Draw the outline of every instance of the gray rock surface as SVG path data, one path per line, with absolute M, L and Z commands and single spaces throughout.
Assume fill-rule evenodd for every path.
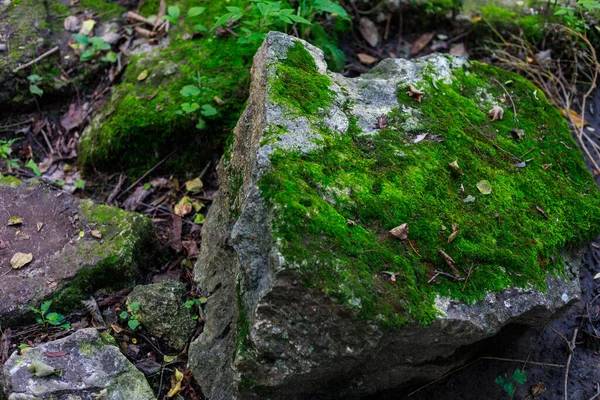
M 81 307 L 79 300 L 86 299 L 98 289 L 118 290 L 133 282 L 143 272 L 152 253 L 154 227 L 149 219 L 141 215 L 102 205 L 97 205 L 87 200 L 80 200 L 63 192 L 52 190 L 45 186 L 24 184 L 16 189 L 8 186 L 0 186 L 0 208 L 3 213 L 0 229 L 0 273 L 2 283 L 0 287 L 0 327 L 5 328 L 32 318 L 30 307 L 38 307 L 44 300 L 53 299 L 52 311 L 66 312 Z M 32 254 L 33 260 L 19 269 L 13 269 L 10 262 L 16 253 Z M 20 218 L 22 222 L 16 225 L 8 225 L 9 215 Z
M 433 83 L 428 86 L 433 91 L 436 84 L 452 84 L 453 72 L 467 66 L 463 60 L 437 55 L 415 61 L 385 60 L 370 73 L 352 80 L 327 71 L 322 52 L 306 43 L 280 33 L 271 32 L 255 57 L 248 105 L 235 130 L 235 141 L 219 165 L 220 193 L 211 208 L 204 227 L 201 253 L 195 268 L 195 278 L 202 290 L 211 293 L 204 308 L 206 318 L 203 332 L 189 347 L 189 365 L 208 399 L 256 398 L 342 398 L 371 394 L 383 389 L 434 379 L 464 362 L 469 346 L 493 335 L 509 323 L 544 324 L 579 298 L 580 290 L 577 278 L 581 258 L 578 252 L 564 253 L 564 271 L 559 277 L 542 272 L 539 278 L 547 283 L 545 293 L 534 286 L 510 287 L 490 292 L 470 304 L 438 294 L 432 302 L 437 313 L 428 324 L 409 319 L 398 328 L 385 327 L 376 314 L 358 318 L 362 298 L 342 295 L 356 288 L 343 286 L 354 277 L 336 276 L 331 290 L 321 290 L 319 284 L 307 283 L 306 276 L 324 270 L 338 271 L 339 263 L 311 258 L 325 243 L 306 241 L 307 251 L 298 256 L 284 252 L 285 239 L 281 229 L 301 229 L 298 225 L 281 223 L 283 203 L 266 201 L 261 185 L 264 178 L 274 172 L 273 159 L 290 153 L 300 159 L 347 130 L 354 123 L 362 132 L 357 140 L 369 140 L 377 134 L 380 117 L 394 111 L 402 113 L 400 129 L 407 134 L 424 129 L 418 109 L 399 105 L 397 96 L 400 89 L 412 84 L 422 87 L 425 77 Z M 312 115 L 299 114 L 274 95 L 278 66 L 299 42 L 314 58 L 316 71 L 330 79 L 331 103 Z M 329 191 L 316 187 L 329 205 L 349 197 L 348 191 L 334 187 Z M 482 110 L 489 106 L 485 92 L 476 96 Z M 306 219 L 318 218 L 318 212 L 307 207 Z M 561 132 L 568 138 L 566 125 Z M 577 168 L 584 168 L 580 159 Z
M 167 341 L 171 346 L 179 350 L 183 349 L 195 331 L 196 323 L 191 310 L 183 306 L 186 300 L 184 297 L 186 292 L 184 284 L 180 282 L 167 280 L 159 283 L 147 285 L 139 285 L 135 287 L 128 297 L 127 303 L 140 302 L 140 309 L 134 313 L 139 317 L 139 321 L 145 326 L 152 335 L 160 337 Z
M 69 400 L 75 399 L 88 400 L 104 399 L 109 400 L 153 400 L 155 397 L 143 374 L 134 367 L 121 353 L 114 340 L 108 335 L 100 334 L 96 329 L 82 329 L 65 338 L 38 345 L 22 355 L 15 353 L 8 359 L 3 368 L 6 384 L 8 400 Z M 41 363 L 62 371 L 61 375 L 37 376 L 31 372 L 32 363 Z

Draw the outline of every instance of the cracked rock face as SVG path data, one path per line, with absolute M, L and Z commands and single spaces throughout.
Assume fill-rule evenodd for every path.
M 486 113 L 494 104 L 502 104 L 501 88 L 484 87 L 499 70 L 438 54 L 417 61 L 385 60 L 369 73 L 352 80 L 328 71 L 321 51 L 298 39 L 272 31 L 254 58 L 249 103 L 235 130 L 235 139 L 219 166 L 220 192 L 204 224 L 201 254 L 193 272 L 201 290 L 210 294 L 204 308 L 204 332 L 189 347 L 189 365 L 208 398 L 343 398 L 433 379 L 463 363 L 469 346 L 491 336 L 510 323 L 543 324 L 579 298 L 580 253 L 562 251 L 582 244 L 558 226 L 563 221 L 520 210 L 513 226 L 505 202 L 502 216 L 493 212 L 507 187 L 522 187 L 519 174 L 539 174 L 538 169 L 515 170 L 514 161 L 494 153 L 494 146 L 467 129 L 472 120 L 506 146 L 528 145 L 503 136 L 502 128 L 513 119 L 490 123 Z M 594 236 L 594 223 L 586 224 L 584 218 L 599 219 L 593 205 L 598 203 L 598 193 L 576 150 L 560 157 L 571 157 L 571 170 L 586 189 L 583 195 L 563 177 L 539 178 L 539 184 L 548 194 L 573 190 L 572 201 L 581 202 L 589 217 L 574 215 L 564 203 L 551 210 L 585 233 L 579 239 Z M 546 124 L 548 140 L 571 140 L 561 117 L 544 99 L 534 106 Z M 519 83 L 512 89 L 519 109 L 535 87 L 510 74 Z M 388 231 L 408 221 L 410 242 L 397 240 Z M 437 253 L 442 249 L 456 260 L 456 277 Z M 477 192 L 476 182 L 488 175 L 493 195 Z M 555 237 L 541 253 L 517 243 L 539 244 Z M 421 103 L 406 94 L 411 84 L 424 93 Z M 457 176 L 446 166 L 458 156 L 463 175 Z M 521 124 L 538 124 L 525 115 L 519 115 Z M 448 241 L 454 222 L 461 231 Z M 446 112 L 444 101 L 460 104 Z M 445 271 L 450 278 L 434 276 L 436 271 Z M 437 120 L 429 112 L 437 107 Z M 430 186 L 420 193 L 422 182 Z M 536 195 L 525 194 L 523 202 Z M 465 280 L 469 264 L 472 274 Z M 460 127 L 448 125 L 460 120 Z M 468 195 L 477 200 L 464 202 Z
M 122 354 L 113 339 L 108 335 L 101 335 L 96 329 L 82 329 L 65 338 L 42 344 L 31 349 L 23 355 L 13 354 L 4 365 L 5 387 L 9 400 L 55 399 L 60 400 L 74 399 L 145 400 L 154 400 L 155 396 L 143 374 L 134 367 Z M 30 371 L 32 363 L 42 363 L 49 367 L 62 371 L 61 375 L 37 376 Z

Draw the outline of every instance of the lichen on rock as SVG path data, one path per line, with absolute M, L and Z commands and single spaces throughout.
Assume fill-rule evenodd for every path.
M 552 108 L 539 89 L 515 74 L 482 64 L 436 54 L 416 61 L 384 60 L 369 73 L 352 80 L 327 71 L 321 51 L 301 41 L 279 33 L 270 33 L 255 57 L 250 98 L 219 168 L 221 189 L 205 223 L 203 247 L 194 273 L 201 288 L 212 293 L 206 306 L 205 332 L 190 346 L 190 367 L 210 398 L 291 393 L 300 386 L 306 394 L 332 386 L 340 393 L 369 393 L 416 379 L 432 379 L 461 362 L 445 360 L 459 347 L 470 345 L 493 334 L 510 322 L 544 323 L 579 296 L 577 249 L 598 232 L 600 196 L 559 112 Z M 504 109 L 504 119 L 492 122 L 487 115 L 490 97 Z M 400 240 L 388 231 L 407 223 L 409 237 Z M 514 137 L 512 129 L 522 129 L 526 136 Z M 207 362 L 216 367 L 208 371 L 201 366 Z M 457 162 L 462 174 L 448 165 Z M 221 394 L 217 388 L 231 388 Z

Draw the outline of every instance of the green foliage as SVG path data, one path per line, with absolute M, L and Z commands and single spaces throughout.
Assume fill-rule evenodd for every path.
M 507 380 L 502 375 L 496 376 L 495 383 L 501 387 L 507 394 L 509 396 L 512 398 L 514 395 L 516 387 L 516 384 L 524 384 L 527 379 L 527 375 L 525 371 L 517 368 L 514 372 L 511 378 Z
M 208 301 L 207 297 L 203 297 L 191 299 L 186 301 L 183 305 L 188 309 L 190 309 L 194 308 L 197 310 L 197 314 L 194 314 L 192 318 L 197 319 L 201 318 L 202 311 L 200 307 Z
M 84 189 L 85 185 L 85 181 L 82 179 L 78 179 L 74 184 L 75 189 Z
M 32 74 L 27 77 L 30 83 L 29 90 L 32 94 L 36 95 L 41 97 L 43 94 L 43 90 L 37 85 L 43 80 L 40 76 L 36 74 Z
M 591 28 L 585 16 L 599 12 L 600 12 L 600 3 L 596 0 L 579 0 L 575 3 L 558 7 L 554 13 L 554 16 L 559 17 L 562 22 L 566 25 L 583 34 Z M 596 29 L 598 29 L 598 25 L 596 25 Z
M 102 61 L 111 62 L 116 62 L 117 58 L 117 54 L 111 51 L 111 47 L 105 40 L 100 37 L 95 36 L 90 38 L 88 36 L 81 34 L 74 34 L 73 37 L 79 45 L 79 49 L 81 52 L 80 61 L 85 62 L 89 61 L 99 54 L 103 51 L 109 51 L 101 59 Z
M 52 301 L 49 300 L 42 303 L 39 309 L 32 307 L 31 306 L 31 310 L 39 316 L 36 318 L 36 322 L 46 328 L 49 326 L 59 326 L 66 330 L 70 330 L 70 323 L 66 319 L 64 315 L 54 312 L 50 312 Z
M 203 97 L 203 86 L 198 86 L 202 83 L 200 77 L 198 80 L 198 85 L 188 85 L 184 86 L 179 93 L 188 101 L 181 103 L 181 109 L 180 113 L 190 114 L 194 113 L 201 108 L 200 114 L 205 117 L 212 117 L 218 114 L 217 109 L 211 105 L 207 103 L 201 105 L 197 102 L 199 98 Z M 206 128 L 206 121 L 202 118 L 198 116 L 197 121 L 196 128 L 201 130 Z
M 123 320 L 127 321 L 127 325 L 131 330 L 135 330 L 140 325 L 139 316 L 135 313 L 140 310 L 141 306 L 139 302 L 133 302 L 128 305 L 128 311 L 122 311 L 118 317 Z
M 11 140 L 4 139 L 0 139 L 0 158 L 6 159 L 7 161 L 8 157 L 12 154 L 12 147 L 13 143 L 20 139 L 18 138 L 14 138 L 16 139 L 9 139 Z
M 31 159 L 26 163 L 25 167 L 31 169 L 34 174 L 39 177 L 39 176 L 43 175 L 42 174 L 37 165 L 38 164 L 34 162 L 33 159 Z

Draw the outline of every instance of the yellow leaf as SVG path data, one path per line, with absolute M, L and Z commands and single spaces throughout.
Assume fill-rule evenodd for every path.
M 530 57 L 526 57 L 526 61 L 529 63 L 533 63 L 534 61 L 534 59 Z
M 193 206 L 191 201 L 189 197 L 188 196 L 184 196 L 174 207 L 174 213 L 179 216 L 183 217 L 191 212 Z
M 79 33 L 83 35 L 89 35 L 92 31 L 96 23 L 96 21 L 92 19 L 91 19 L 83 22 L 82 28 L 80 29 Z
M 583 122 L 583 126 L 585 126 L 589 125 L 589 121 L 583 121 L 581 115 L 571 109 L 569 109 L 569 113 L 573 122 L 576 126 L 577 129 L 581 129 Z M 568 119 L 567 112 L 565 109 L 561 109 L 561 113 L 564 117 Z
M 33 258 L 32 253 L 22 253 L 18 252 L 13 255 L 13 256 L 10 261 L 11 265 L 13 269 L 19 269 L 23 267 L 31 262 Z
M 111 327 L 116 334 L 117 332 L 117 334 L 122 332 L 123 330 L 122 328 L 115 324 L 111 324 Z
M 360 62 L 364 64 L 369 65 L 376 63 L 378 60 L 378 59 L 374 57 L 364 53 L 358 53 L 356 55 Z
M 175 374 L 172 378 L 172 385 L 170 390 L 167 395 L 168 398 L 171 398 L 175 396 L 181 391 L 181 387 L 182 381 L 184 377 L 183 373 L 181 372 L 176 368 L 175 370 Z
M 471 23 L 476 23 L 482 20 L 482 17 L 480 16 L 476 16 L 471 19 Z
M 149 73 L 148 70 L 144 70 L 138 75 L 137 79 L 138 81 L 142 81 L 147 78 Z
M 163 361 L 166 363 L 170 363 L 177 359 L 177 355 L 172 356 L 166 355 L 163 356 Z
M 7 225 L 10 226 L 22 225 L 23 221 L 20 217 L 16 216 L 11 216 L 8 221 Z
M 85 232 L 84 231 L 80 231 L 78 235 L 79 235 L 80 238 L 83 238 L 85 236 Z
M 202 190 L 203 186 L 203 182 L 199 178 L 195 178 L 195 179 L 185 182 L 186 191 L 187 190 L 193 193 L 196 193 Z

